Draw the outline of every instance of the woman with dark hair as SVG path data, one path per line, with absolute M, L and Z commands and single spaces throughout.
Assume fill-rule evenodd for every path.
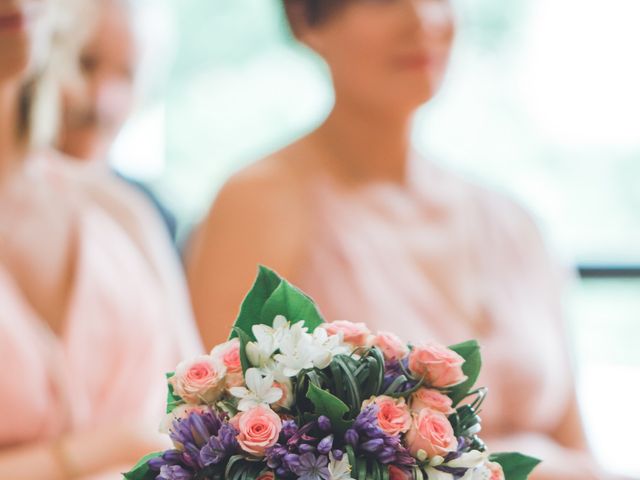
M 477 337 L 483 346 L 485 369 L 481 383 L 490 387 L 492 400 L 484 411 L 484 437 L 493 449 L 519 450 L 540 456 L 546 461 L 532 478 L 539 480 L 603 479 L 589 453 L 580 419 L 562 321 L 561 293 L 562 275 L 552 261 L 530 216 L 509 198 L 470 183 L 414 152 L 409 139 L 415 110 L 433 98 L 444 79 L 455 33 L 454 13 L 449 0 L 283 0 L 295 37 L 322 57 L 329 67 L 335 92 L 335 104 L 327 119 L 314 132 L 236 174 L 222 189 L 196 237 L 188 261 L 191 290 L 199 326 L 208 347 L 223 340 L 236 315 L 237 307 L 259 264 L 273 267 L 316 299 L 328 320 L 344 319 L 366 322 L 372 329 L 397 331 L 405 340 L 435 340 L 450 344 Z
M 164 446 L 161 436 L 153 434 L 162 418 L 165 395 L 162 378 L 181 358 L 201 351 L 179 266 L 156 218 L 143 201 L 125 185 L 62 159 L 44 147 L 54 136 L 50 118 L 55 118 L 53 104 L 42 110 L 43 88 L 48 80 L 47 60 L 53 60 L 52 44 L 58 15 L 72 12 L 71 0 L 13 0 L 0 2 L 0 366 L 0 479 L 15 480 L 66 480 L 74 478 L 120 479 L 139 457 Z M 49 100 L 59 96 L 50 90 Z

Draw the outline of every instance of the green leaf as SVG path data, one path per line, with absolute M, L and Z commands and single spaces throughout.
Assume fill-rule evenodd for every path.
M 246 351 L 247 344 L 252 340 L 250 336 L 243 330 L 239 327 L 234 327 L 233 331 L 239 339 L 240 343 L 240 358 L 243 372 L 243 376 L 247 370 L 251 367 Z
M 238 317 L 234 323 L 234 327 L 238 327 L 249 334 L 253 340 L 251 327 L 256 324 L 262 323 L 260 319 L 262 310 L 265 304 L 274 291 L 278 288 L 282 280 L 274 271 L 260 265 L 257 277 L 252 288 L 246 296 L 242 303 Z M 237 336 L 237 332 L 233 329 L 229 338 L 231 339 Z
M 490 456 L 490 461 L 498 463 L 502 466 L 506 480 L 526 480 L 531 472 L 542 462 L 535 458 L 526 456 L 519 453 L 499 453 Z
M 274 320 L 277 315 L 282 315 L 293 324 L 304 319 L 304 323 L 310 332 L 325 322 L 312 299 L 283 279 L 280 284 L 267 300 L 262 309 L 260 317 L 261 323 L 268 325 L 272 325 Z
M 465 382 L 452 388 L 449 393 L 449 395 L 453 402 L 454 407 L 465 398 L 476 382 L 480 373 L 482 362 L 480 352 L 480 347 L 477 341 L 474 340 L 448 347 L 457 353 L 466 360 L 462 368 L 464 373 L 468 378 Z
M 173 386 L 168 380 L 175 375 L 174 371 L 166 374 L 167 383 L 168 387 L 166 412 L 167 414 L 171 413 L 174 409 L 185 402 L 182 398 L 175 394 Z
M 234 480 L 255 480 L 260 474 L 264 467 L 263 462 L 257 459 L 250 459 L 240 455 L 235 455 L 230 458 L 226 466 L 224 477 L 225 479 Z
M 124 478 L 127 480 L 154 480 L 158 474 L 158 472 L 150 469 L 148 465 L 149 460 L 159 457 L 164 453 L 162 452 L 156 452 L 158 453 L 153 453 L 146 456 L 141 459 L 130 472 L 124 474 Z
M 351 468 L 351 470 L 352 476 L 357 475 L 358 463 L 352 446 L 350 445 L 346 445 L 346 450 Z
M 358 465 L 357 480 L 367 480 L 367 475 L 368 471 L 367 467 L 367 463 L 366 459 L 363 459 L 357 463 L 360 465 Z
M 272 326 L 276 315 L 282 315 L 289 321 L 293 323 L 303 320 L 310 331 L 325 322 L 312 299 L 301 291 L 284 280 L 278 274 L 264 266 L 260 266 L 257 277 L 252 288 L 245 298 L 241 306 L 240 311 L 230 335 L 230 339 L 238 336 L 237 327 L 246 333 L 250 341 L 255 340 L 252 329 L 254 325 L 262 324 Z
M 353 423 L 353 421 L 345 420 L 345 416 L 349 411 L 349 407 L 343 403 L 340 399 L 328 392 L 319 388 L 310 382 L 306 397 L 314 404 L 315 410 L 315 414 L 327 416 L 331 421 L 334 430 L 337 435 L 343 435 L 346 431 Z
M 382 480 L 389 480 L 390 476 L 389 475 L 389 468 L 387 465 L 383 465 L 382 468 Z
M 345 388 L 346 386 L 345 396 L 351 406 L 351 412 L 355 414 L 360 411 L 362 402 L 359 386 L 354 376 L 352 371 L 349 367 L 349 357 L 343 355 L 339 355 L 334 358 L 333 362 L 340 368 L 344 374 L 343 381 Z
M 419 466 L 415 466 L 413 472 L 413 478 L 416 480 L 422 480 L 424 479 L 424 475 L 421 468 Z

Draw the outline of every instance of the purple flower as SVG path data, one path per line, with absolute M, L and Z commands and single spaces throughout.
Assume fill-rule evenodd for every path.
M 298 427 L 294 420 L 287 420 L 283 422 L 281 434 L 285 441 L 287 441 L 292 437 L 298 433 Z
M 314 445 L 306 443 L 303 443 L 299 445 L 298 450 L 301 454 L 309 453 L 313 453 L 316 451 L 316 447 Z
M 415 461 L 408 451 L 402 444 L 399 435 L 392 436 L 387 434 L 380 429 L 377 418 L 377 406 L 371 405 L 361 411 L 354 423 L 351 429 L 347 430 L 344 439 L 346 443 L 352 446 L 357 454 L 362 454 L 375 457 L 381 463 L 385 465 L 393 464 L 399 466 L 411 466 L 415 464 Z
M 363 443 L 359 447 L 366 452 L 372 453 L 376 453 L 380 451 L 385 445 L 384 439 L 376 438 Z
M 298 467 L 293 471 L 299 478 L 299 480 L 330 480 L 330 472 L 328 467 L 329 461 L 328 457 L 321 455 L 316 457 L 313 453 L 307 453 L 300 456 Z
M 355 429 L 351 428 L 346 431 L 345 436 L 345 442 L 355 448 L 358 444 L 359 440 L 359 435 L 357 431 Z
M 298 428 L 293 421 L 288 421 L 285 426 L 288 432 L 281 432 L 280 442 L 267 450 L 265 457 L 268 467 L 275 471 L 277 478 L 299 478 L 324 480 L 329 475 L 328 468 L 328 454 L 333 451 L 335 458 L 340 459 L 344 456 L 342 450 L 333 450 L 335 438 L 332 434 L 328 434 L 323 430 L 330 427 L 329 418 L 319 417 L 318 420 L 310 422 Z
M 334 449 L 332 453 L 335 460 L 340 461 L 342 460 L 344 454 L 342 450 Z
M 160 474 L 156 478 L 156 480 L 191 480 L 194 478 L 193 474 L 184 469 L 180 466 L 174 465 L 176 466 L 163 465 L 160 470 Z
M 353 428 L 362 436 L 366 436 L 372 438 L 381 438 L 385 436 L 384 432 L 379 427 L 377 418 L 378 408 L 376 405 L 370 405 L 361 411 L 353 424 Z
M 187 418 L 175 420 L 169 434 L 176 448 L 166 451 L 160 456 L 149 461 L 148 465 L 151 470 L 158 473 L 157 480 L 190 480 L 198 477 L 202 470 L 213 465 L 223 464 L 228 458 L 237 452 L 239 448 L 236 438 L 237 432 L 226 420 L 226 416 L 209 411 L 204 413 L 200 412 L 193 412 Z
M 334 437 L 333 435 L 329 435 L 324 438 L 318 443 L 317 450 L 320 454 L 324 455 L 328 455 L 332 448 L 333 447 Z
M 317 421 L 319 429 L 323 431 L 324 432 L 330 432 L 332 428 L 332 426 L 331 422 L 329 418 L 325 416 L 320 416 Z
M 288 471 L 293 472 L 299 468 L 300 464 L 300 455 L 296 454 L 286 454 L 283 459 L 283 465 Z
M 402 360 L 402 365 L 398 360 L 390 361 L 385 363 L 385 370 L 382 389 L 384 391 L 389 388 L 396 379 L 408 371 L 408 357 Z M 401 392 L 405 392 L 415 387 L 418 382 L 412 379 L 408 379 L 407 382 L 400 385 L 397 391 Z
M 174 421 L 171 429 L 170 436 L 174 444 L 178 450 L 187 450 L 188 445 L 195 446 L 198 450 L 205 445 L 211 436 L 217 435 L 219 430 L 222 426 L 223 420 L 220 416 L 210 412 L 203 413 L 197 412 L 192 412 L 186 419 L 178 419 Z
M 230 424 L 223 424 L 216 437 L 211 437 L 199 453 L 200 460 L 204 467 L 221 463 L 233 455 L 238 450 L 239 446 L 236 437 L 238 433 Z

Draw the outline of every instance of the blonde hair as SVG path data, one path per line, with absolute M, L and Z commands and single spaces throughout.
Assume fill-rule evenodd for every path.
M 66 76 L 75 75 L 76 64 L 75 59 L 87 29 L 82 23 L 83 14 L 92 0 L 49 0 L 45 11 L 47 34 L 35 47 L 35 58 L 28 74 L 23 82 L 19 98 L 19 112 L 18 127 L 19 141 L 28 149 L 39 148 L 51 145 L 57 133 L 59 124 L 60 102 L 60 87 Z

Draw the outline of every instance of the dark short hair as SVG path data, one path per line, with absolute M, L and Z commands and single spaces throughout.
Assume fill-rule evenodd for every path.
M 297 21 L 304 20 L 307 25 L 314 26 L 323 22 L 345 4 L 349 0 L 283 0 L 288 19 L 292 26 Z M 302 13 L 302 19 L 297 14 L 294 18 L 293 12 L 295 11 Z

